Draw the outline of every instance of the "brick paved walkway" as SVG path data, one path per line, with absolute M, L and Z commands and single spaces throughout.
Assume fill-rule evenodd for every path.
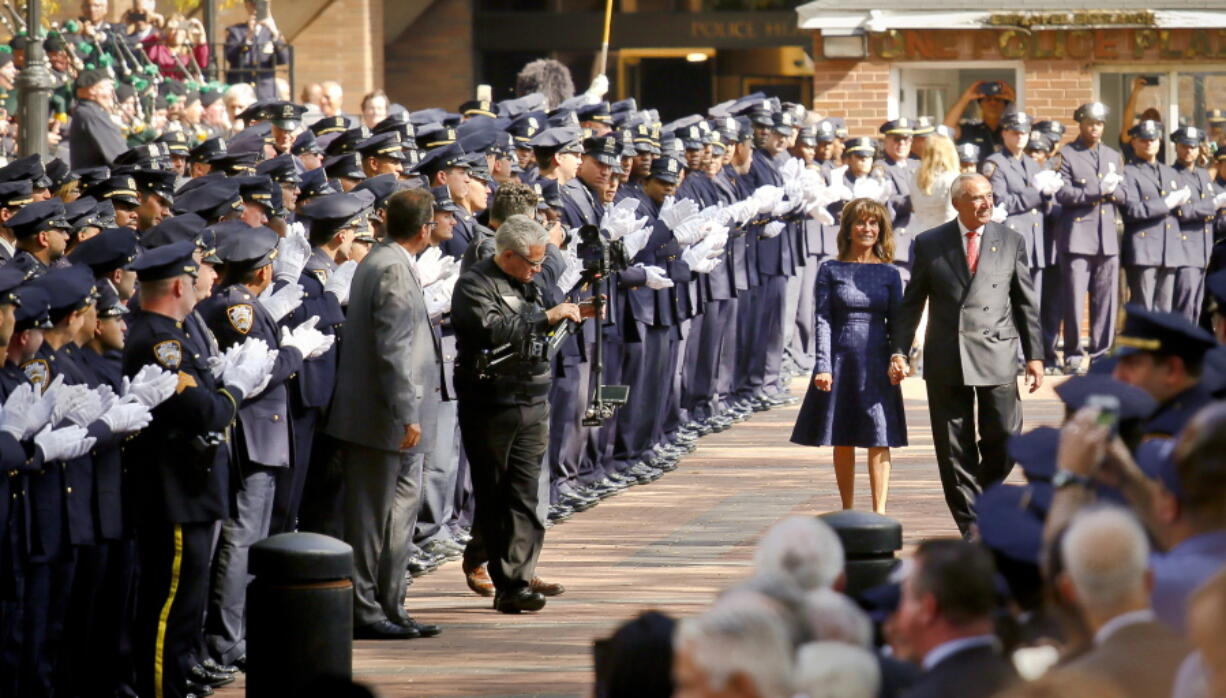
M 678 616 L 700 612 L 716 593 L 748 575 L 754 542 L 772 523 L 789 514 L 817 514 L 840 506 L 828 449 L 801 448 L 787 441 L 798 408 L 792 407 L 759 414 L 725 432 L 700 439 L 698 450 L 682 461 L 679 469 L 648 485 L 632 488 L 548 531 L 538 573 L 547 580 L 564 582 L 568 590 L 538 614 L 515 617 L 495 614 L 488 601 L 468 592 L 456 561 L 413 583 L 408 592 L 409 612 L 423 621 L 443 625 L 444 633 L 435 639 L 391 642 L 360 641 L 355 644 L 355 677 L 375 687 L 380 696 L 492 695 L 571 696 L 589 693 L 592 667 L 591 640 L 605 635 L 642 609 L 656 608 Z M 895 451 L 888 514 L 902 521 L 907 548 L 925 538 L 956 533 L 946 511 L 933 458 L 923 383 L 915 378 L 904 383 L 910 446 Z M 1057 423 L 1063 410 L 1048 381 L 1041 391 L 1023 399 L 1027 427 Z M 857 475 L 857 506 L 869 508 L 867 477 L 862 460 Z M 217 693 L 219 698 L 241 695 L 242 681 Z M 792 389 L 802 395 L 801 380 Z

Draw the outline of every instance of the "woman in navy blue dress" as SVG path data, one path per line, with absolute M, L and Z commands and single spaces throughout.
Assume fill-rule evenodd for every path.
M 855 447 L 868 448 L 868 465 L 873 511 L 885 512 L 890 467 L 890 448 L 904 446 L 908 443 L 900 384 L 903 376 L 890 368 L 890 333 L 896 325 L 903 289 L 900 273 L 892 264 L 894 243 L 888 210 L 872 199 L 860 198 L 846 204 L 837 238 L 839 258 L 826 261 L 818 271 L 816 286 L 816 366 L 790 441 L 809 446 L 834 446 L 834 465 L 843 508 L 854 508 Z

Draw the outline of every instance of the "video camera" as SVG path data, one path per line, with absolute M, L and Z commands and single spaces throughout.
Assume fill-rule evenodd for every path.
M 576 254 L 582 263 L 586 280 L 606 278 L 609 274 L 627 269 L 632 262 L 621 240 L 606 240 L 597 227 L 592 225 L 584 225 L 578 231 L 578 243 L 576 247 Z
M 583 265 L 583 279 L 593 284 L 593 295 L 591 299 L 596 318 L 603 318 L 605 298 L 602 282 L 616 272 L 624 270 L 631 266 L 632 261 L 621 240 L 607 240 L 596 226 L 586 225 L 579 228 L 576 254 Z M 602 384 L 603 362 L 603 342 L 598 331 L 591 367 L 593 391 L 592 396 L 581 423 L 585 426 L 598 426 L 613 416 L 617 408 L 626 404 L 630 387 L 623 385 L 606 385 Z

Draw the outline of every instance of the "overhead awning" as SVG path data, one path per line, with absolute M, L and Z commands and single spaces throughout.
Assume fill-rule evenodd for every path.
M 819 31 L 826 35 L 844 35 L 855 32 L 880 32 L 911 29 L 952 29 L 959 30 L 1025 28 L 1031 30 L 1093 29 L 1104 28 L 1191 28 L 1226 27 L 1226 11 L 1201 10 L 1043 11 L 1000 12 L 967 10 L 949 11 L 905 10 L 832 10 L 827 0 L 817 0 L 796 8 L 799 29 Z

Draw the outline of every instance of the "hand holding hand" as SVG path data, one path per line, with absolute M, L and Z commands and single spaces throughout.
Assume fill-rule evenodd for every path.
M 826 392 L 830 392 L 832 390 L 833 378 L 831 373 L 817 373 L 814 377 L 814 385 L 816 389 Z
M 900 355 L 895 355 L 890 360 L 890 366 L 888 372 L 892 384 L 896 385 L 900 383 L 909 375 L 910 371 L 909 365 L 906 358 Z

